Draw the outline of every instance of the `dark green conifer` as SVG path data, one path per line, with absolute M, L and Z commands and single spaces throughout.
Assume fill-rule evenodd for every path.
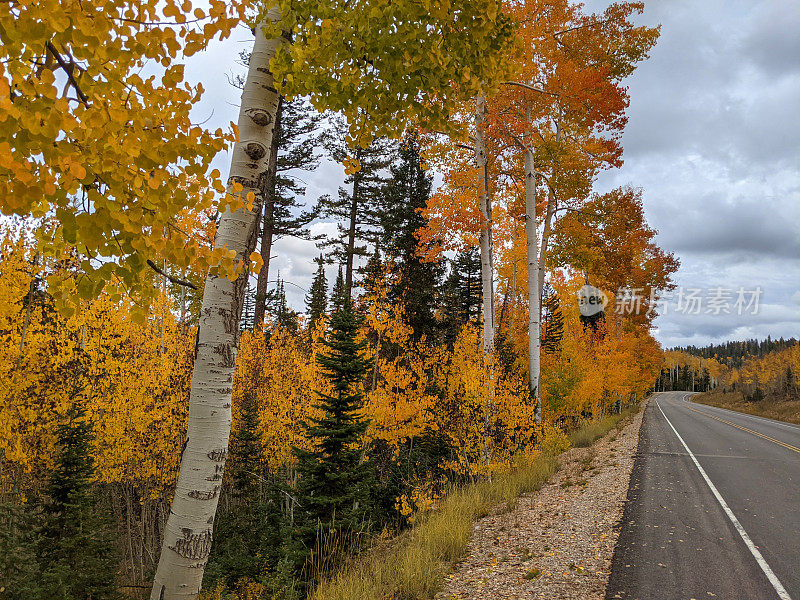
M 407 320 L 414 332 L 416 340 L 424 335 L 432 338 L 437 329 L 437 323 L 434 314 L 437 288 L 442 275 L 442 266 L 436 262 L 423 262 L 417 252 L 418 242 L 416 232 L 427 225 L 427 221 L 420 211 L 426 206 L 431 194 L 432 178 L 422 167 L 418 138 L 415 132 L 406 137 L 397 152 L 398 160 L 391 166 L 391 177 L 382 190 L 379 207 L 379 217 L 381 228 L 381 242 L 390 261 L 397 266 L 398 275 L 390 290 L 390 298 L 404 305 Z
M 76 404 L 67 412 L 66 421 L 57 428 L 59 454 L 49 482 L 44 510 L 44 523 L 39 551 L 39 560 L 44 597 L 68 600 L 88 600 L 116 597 L 116 578 L 118 558 L 113 536 L 113 517 L 110 511 L 100 504 L 92 485 L 94 466 L 90 451 L 93 436 L 91 427 L 82 408 Z
M 338 227 L 337 234 L 326 240 L 321 246 L 332 248 L 332 257 L 345 266 L 344 281 L 348 297 L 352 293 L 356 257 L 368 255 L 368 243 L 373 243 L 378 234 L 379 217 L 377 208 L 387 169 L 392 159 L 392 142 L 381 138 L 375 140 L 365 148 L 350 148 L 346 142 L 347 129 L 343 122 L 337 122 L 325 138 L 324 143 L 333 160 L 340 162 L 349 157 L 357 160 L 361 168 L 345 178 L 346 187 L 340 188 L 337 197 L 325 196 L 319 201 L 320 215 L 336 220 Z
M 331 305 L 334 312 L 340 310 L 343 305 L 345 299 L 350 297 L 346 285 L 341 265 L 340 264 L 336 280 L 332 289 L 331 298 Z
M 305 432 L 311 443 L 311 450 L 293 448 L 297 463 L 298 482 L 296 491 L 295 530 L 292 558 L 297 568 L 302 569 L 314 547 L 320 543 L 320 537 L 337 536 L 337 545 L 341 546 L 349 535 L 361 530 L 367 518 L 372 467 L 363 457 L 362 439 L 368 425 L 361 413 L 363 398 L 361 386 L 368 367 L 362 355 L 367 343 L 357 340 L 360 321 L 349 298 L 344 296 L 340 307 L 331 317 L 331 324 L 324 344 L 327 349 L 316 358 L 332 389 L 331 393 L 318 392 L 322 416 L 305 424 Z
M 470 248 L 458 254 L 451 264 L 450 271 L 442 287 L 441 295 L 442 313 L 442 325 L 444 341 L 448 346 L 452 345 L 464 325 L 470 322 L 476 322 L 480 320 L 482 296 L 480 273 L 480 258 L 476 248 Z
M 265 573 L 277 568 L 280 558 L 283 522 L 280 501 L 280 483 L 274 475 L 265 473 L 262 465 L 263 447 L 259 426 L 257 401 L 253 394 L 247 393 L 243 397 L 238 424 L 232 435 L 228 462 L 231 475 L 230 496 L 225 510 L 218 512 L 212 551 L 204 576 L 204 587 L 211 587 L 218 580 L 233 588 L 244 579 L 260 581 Z
M 546 283 L 543 295 L 542 304 L 542 318 L 543 332 L 541 346 L 543 352 L 552 354 L 557 352 L 561 346 L 564 330 L 563 314 L 561 310 L 559 298 L 553 287 Z
M 254 318 L 256 323 L 262 323 L 267 307 L 271 256 L 275 242 L 285 236 L 303 239 L 315 239 L 308 226 L 318 215 L 318 207 L 304 208 L 302 200 L 307 189 L 297 172 L 312 171 L 318 167 L 319 126 L 320 116 L 304 97 L 290 99 L 280 98 L 276 118 L 275 133 L 271 150 L 269 176 L 265 178 L 263 190 L 263 212 L 261 222 L 261 236 L 259 248 L 264 264 L 259 274 L 255 294 Z
M 306 302 L 306 312 L 308 316 L 308 320 L 309 330 L 312 330 L 316 323 L 327 312 L 327 298 L 328 286 L 324 268 L 325 261 L 323 255 L 321 254 L 315 261 L 318 267 L 310 289 L 305 298 Z
M 30 501 L 23 503 L 20 498 L 0 502 L 0 591 L 0 597 L 9 600 L 28 600 L 42 598 L 42 592 L 40 585 L 41 571 L 37 556 L 41 538 L 42 518 L 41 509 L 37 504 Z

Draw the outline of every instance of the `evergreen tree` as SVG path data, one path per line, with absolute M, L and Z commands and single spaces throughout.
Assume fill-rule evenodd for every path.
M 59 455 L 47 489 L 47 500 L 44 505 L 44 523 L 39 551 L 43 597 L 75 600 L 107 599 L 116 596 L 117 553 L 113 538 L 113 518 L 110 512 L 101 507 L 91 484 L 95 470 L 89 449 L 93 438 L 90 424 L 80 405 L 73 405 L 67 415 L 67 422 L 57 428 Z
M 480 273 L 480 259 L 477 249 L 470 248 L 460 253 L 451 263 L 450 271 L 442 287 L 441 295 L 442 299 L 442 324 L 444 340 L 447 345 L 451 347 L 462 328 L 467 323 L 480 321 L 482 298 L 482 293 Z
M 432 190 L 432 177 L 422 168 L 417 133 L 412 133 L 406 137 L 397 152 L 399 160 L 391 167 L 391 177 L 382 190 L 378 212 L 381 228 L 381 242 L 390 261 L 398 267 L 399 275 L 390 291 L 390 298 L 399 302 L 405 307 L 407 319 L 413 329 L 416 340 L 423 336 L 433 337 L 438 326 L 433 311 L 436 301 L 436 290 L 442 275 L 441 263 L 422 261 L 417 252 L 418 240 L 415 232 L 427 225 L 427 221 L 419 211 L 427 205 Z
M 249 279 L 248 280 L 243 302 L 242 314 L 240 320 L 240 332 L 247 330 L 253 331 L 255 324 L 254 313 L 255 303 Z
M 34 502 L 7 501 L 0 504 L 0 597 L 9 600 L 29 600 L 43 597 L 40 585 L 41 571 L 37 556 L 41 538 L 42 517 L 40 507 Z
M 275 289 L 269 292 L 267 296 L 267 311 L 272 319 L 273 326 L 282 328 L 292 332 L 297 332 L 297 313 L 290 308 L 287 303 L 284 282 L 278 273 Z
M 340 310 L 344 303 L 345 298 L 349 298 L 341 265 L 340 265 L 337 276 L 337 278 L 332 289 L 331 298 L 331 303 L 333 311 L 337 311 Z
M 380 251 L 380 247 L 377 244 L 374 251 L 368 260 L 366 265 L 361 271 L 362 277 L 360 285 L 365 291 L 372 292 L 376 291 L 384 275 L 384 266 Z
M 252 394 L 245 394 L 242 403 L 238 425 L 232 435 L 229 460 L 231 479 L 229 505 L 225 511 L 218 512 L 211 556 L 204 575 L 204 586 L 210 587 L 219 580 L 229 587 L 233 587 L 244 578 L 259 582 L 267 571 L 276 569 L 280 560 L 283 520 L 280 505 L 281 486 L 277 478 L 271 475 L 264 476 L 262 465 L 263 447 L 259 426 L 257 400 Z
M 796 385 L 795 376 L 791 368 L 791 366 L 787 366 L 784 376 L 784 392 L 787 400 L 791 399 L 795 394 L 796 389 Z
M 308 318 L 309 331 L 313 330 L 314 326 L 318 321 L 327 311 L 327 297 L 328 287 L 324 267 L 325 262 L 322 253 L 316 260 L 318 267 L 310 289 L 305 298 L 306 302 L 306 311 Z
M 276 119 L 276 125 L 271 152 L 270 175 L 264 183 L 263 193 L 264 197 L 261 230 L 260 252 L 264 263 L 258 277 L 255 298 L 255 323 L 262 323 L 266 310 L 267 294 L 272 247 L 276 241 L 284 237 L 294 237 L 304 239 L 313 239 L 308 226 L 318 215 L 318 207 L 304 209 L 302 202 L 306 189 L 305 184 L 296 175 L 298 171 L 313 171 L 318 167 L 319 158 L 316 152 L 320 140 L 319 127 L 320 116 L 305 98 L 280 99 Z
M 333 248 L 332 255 L 336 260 L 345 265 L 345 288 L 349 297 L 352 292 L 354 277 L 354 263 L 356 256 L 367 256 L 367 244 L 376 241 L 379 219 L 377 210 L 381 189 L 385 181 L 385 172 L 392 159 L 392 143 L 384 139 L 377 139 L 365 148 L 358 147 L 354 149 L 346 145 L 347 130 L 343 122 L 337 122 L 331 132 L 325 138 L 324 143 L 334 161 L 341 162 L 349 157 L 356 160 L 361 168 L 346 177 L 345 182 L 350 188 L 340 188 L 337 197 L 325 196 L 319 200 L 320 216 L 336 219 L 338 226 L 337 234 L 323 242 L 321 246 Z
M 360 412 L 363 404 L 362 381 L 367 371 L 367 365 L 362 354 L 366 346 L 365 341 L 356 341 L 360 322 L 350 299 L 345 294 L 340 308 L 331 316 L 331 325 L 324 343 L 327 351 L 317 356 L 318 363 L 331 385 L 331 393 L 318 392 L 322 416 L 305 424 L 305 432 L 311 443 L 311 450 L 293 449 L 297 462 L 298 483 L 296 491 L 295 532 L 292 560 L 298 569 L 303 567 L 320 537 L 338 536 L 340 546 L 345 536 L 361 529 L 369 511 L 368 502 L 373 474 L 371 465 L 363 460 L 362 437 L 369 425 Z
M 543 333 L 542 337 L 541 348 L 544 353 L 555 353 L 559 350 L 564 331 L 563 313 L 562 313 L 558 296 L 554 289 L 547 282 L 544 289 L 542 304 L 542 315 Z

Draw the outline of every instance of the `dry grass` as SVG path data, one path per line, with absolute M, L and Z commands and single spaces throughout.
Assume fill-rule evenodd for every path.
M 759 402 L 749 402 L 745 401 L 741 392 L 727 392 L 712 391 L 691 396 L 691 401 L 744 413 L 778 420 L 796 424 L 800 424 L 800 400 L 770 400 L 766 399 Z
M 433 598 L 453 564 L 462 558 L 466 551 L 475 521 L 486 515 L 497 505 L 513 505 L 519 495 L 538 489 L 556 470 L 558 461 L 556 452 L 543 452 L 508 473 L 495 476 L 492 482 L 484 481 L 452 490 L 446 497 L 439 509 L 432 512 L 412 529 L 391 541 L 362 554 L 333 577 L 321 583 L 312 596 L 313 600 L 378 600 L 383 599 L 404 600 Z M 582 445 L 589 445 L 620 423 L 624 417 L 634 413 L 628 412 L 586 424 L 571 436 Z
M 639 409 L 639 404 L 622 409 L 621 414 L 606 416 L 596 420 L 586 422 L 578 429 L 572 432 L 569 436 L 570 443 L 574 447 L 588 447 L 613 428 L 620 429 L 631 417 L 637 413 Z

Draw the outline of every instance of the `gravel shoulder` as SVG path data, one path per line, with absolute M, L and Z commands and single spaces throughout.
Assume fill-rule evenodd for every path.
M 436 596 L 437 600 L 564 599 L 588 600 L 604 598 L 637 445 L 643 410 L 623 422 L 589 448 L 573 448 L 561 455 L 557 472 L 539 491 L 521 496 L 513 507 L 498 507 L 492 514 L 476 522 L 466 558 L 457 565 L 447 580 L 443 590 Z

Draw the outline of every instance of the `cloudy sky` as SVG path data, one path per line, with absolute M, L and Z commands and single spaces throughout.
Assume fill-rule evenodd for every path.
M 680 290 L 664 305 L 655 336 L 667 347 L 755 337 L 800 337 L 800 32 L 800 4 L 795 0 L 649 0 L 642 22 L 662 25 L 661 36 L 649 60 L 628 80 L 631 97 L 629 124 L 624 137 L 625 166 L 602 175 L 595 188 L 602 192 L 622 184 L 643 188 L 648 222 L 659 231 L 658 244 L 679 256 L 682 264 L 675 278 Z M 208 89 L 202 105 L 197 108 L 198 120 L 210 119 L 207 125 L 223 125 L 238 118 L 238 91 L 227 84 L 226 75 L 238 71 L 232 59 L 253 42 L 248 30 L 241 29 L 231 38 L 188 64 L 187 74 Z M 318 252 L 313 243 L 284 239 L 275 247 L 272 271 L 299 287 L 287 286 L 290 304 L 299 309 L 315 267 L 311 259 Z M 327 164 L 307 178 L 309 199 L 335 190 L 344 175 L 339 165 Z M 685 300 L 690 296 L 701 299 L 699 314 L 689 314 L 698 308 Z M 317 232 L 333 231 L 333 224 L 315 224 Z M 759 288 L 758 307 L 747 307 Z M 219 157 L 219 168 L 226 170 L 225 156 Z M 590 8 L 601 9 L 602 2 L 591 1 Z

